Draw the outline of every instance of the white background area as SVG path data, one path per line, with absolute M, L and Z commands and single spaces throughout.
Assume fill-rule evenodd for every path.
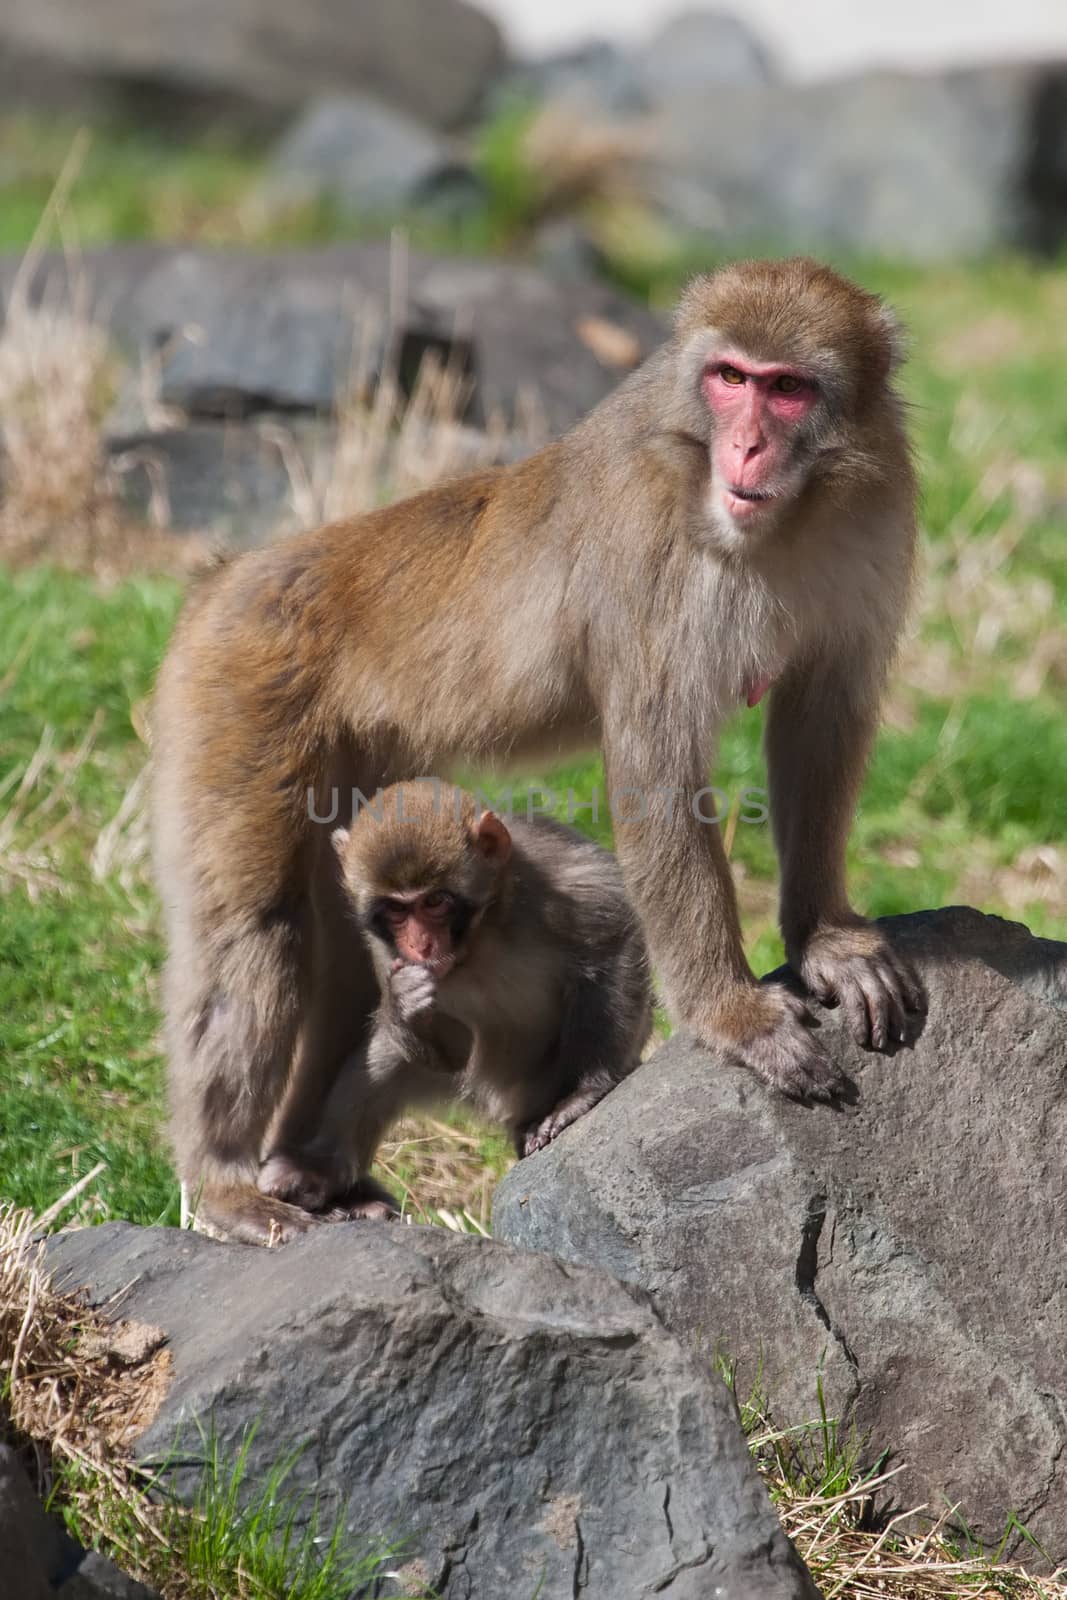
M 789 76 L 815 78 L 871 65 L 930 67 L 1001 59 L 1060 55 L 1067 60 L 1067 0 L 743 0 L 737 6 L 722 5 L 747 22 L 774 51 Z M 514 49 L 534 54 L 579 44 L 594 36 L 637 44 L 662 21 L 686 8 L 686 0 L 475 0 L 502 24 Z

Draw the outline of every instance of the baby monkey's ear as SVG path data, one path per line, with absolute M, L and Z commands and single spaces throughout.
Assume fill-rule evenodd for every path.
M 486 861 L 494 865 L 503 865 L 511 854 L 512 844 L 511 837 L 503 822 L 492 811 L 486 811 L 481 816 L 475 826 L 473 837 L 475 846 Z

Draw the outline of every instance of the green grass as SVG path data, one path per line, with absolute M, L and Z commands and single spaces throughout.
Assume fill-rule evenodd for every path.
M 128 888 L 114 878 L 97 882 L 88 859 L 101 828 L 114 816 L 145 755 L 132 723 L 147 693 L 178 604 L 176 585 L 140 580 L 103 593 L 87 580 L 41 570 L 0 577 L 0 856 L 0 1175 L 0 1190 L 20 1203 L 40 1209 L 98 1159 L 108 1163 L 96 1192 L 103 1212 L 140 1221 L 175 1220 L 174 1187 L 160 1133 L 161 1077 L 156 1039 L 156 981 L 161 955 L 152 900 L 139 878 Z M 16 791 L 48 728 L 57 754 L 20 804 Z M 58 825 L 63 830 L 45 852 L 62 891 L 37 884 L 37 841 Z M 95 723 L 95 740 L 86 760 L 71 773 L 74 755 Z M 67 779 L 70 792 L 42 816 L 39 812 Z
M 64 238 L 85 247 L 134 240 L 181 240 L 213 245 L 308 245 L 387 234 L 394 225 L 403 224 L 416 245 L 479 254 L 513 245 L 538 217 L 543 199 L 537 179 L 523 163 L 520 146 L 529 123 L 529 111 L 520 106 L 502 113 L 474 141 L 470 158 L 485 187 L 486 206 L 452 222 L 431 215 L 358 217 L 343 212 L 327 199 L 277 211 L 259 207 L 255 196 L 269 152 L 219 131 L 191 144 L 164 133 L 108 123 L 94 127 L 68 203 L 64 206 Z M 58 175 L 81 130 L 76 121 L 18 114 L 0 117 L 0 164 L 3 170 L 4 205 L 0 210 L 0 252 L 24 249 L 33 236 Z
M 252 1427 L 232 1460 L 224 1456 L 216 1436 L 202 1431 L 198 1482 L 180 1500 L 167 1493 L 167 1462 L 156 1472 L 143 1475 L 133 1470 L 111 1479 L 80 1460 L 62 1462 L 52 1499 L 74 1537 L 91 1549 L 102 1540 L 122 1567 L 180 1600 L 209 1595 L 235 1600 L 351 1600 L 352 1595 L 377 1592 L 382 1582 L 404 1566 L 403 1543 L 351 1535 L 343 1506 L 330 1515 L 317 1496 L 296 1487 L 292 1476 L 302 1451 L 293 1451 L 261 1475 L 252 1473 L 248 1459 L 256 1430 Z M 425 1590 L 415 1600 L 435 1600 Z

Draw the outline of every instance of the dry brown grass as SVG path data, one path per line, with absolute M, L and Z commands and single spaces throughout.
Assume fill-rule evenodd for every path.
M 206 551 L 198 540 L 176 541 L 133 523 L 123 514 L 119 489 L 120 467 L 108 463 L 104 443 L 104 424 L 120 371 L 105 330 L 94 317 L 90 283 L 66 237 L 64 208 L 89 144 L 85 134 L 76 137 L 10 291 L 0 328 L 0 558 L 10 565 L 43 561 L 110 579 L 138 570 L 187 572 L 202 562 Z M 47 285 L 31 299 L 30 288 L 40 263 L 43 243 L 54 230 L 68 249 L 63 281 Z
M 12 295 L 0 337 L 0 435 L 4 496 L 0 511 L 0 550 L 8 559 L 31 560 L 59 552 L 71 563 L 81 566 L 96 559 L 115 527 L 114 503 L 101 474 L 100 425 L 108 394 L 109 356 L 106 337 L 89 317 L 87 291 L 82 283 L 69 304 L 30 305 L 21 290 Z
M 831 1498 L 796 1491 L 773 1476 L 767 1481 L 784 1527 L 828 1600 L 978 1600 L 999 1595 L 1004 1600 L 1067 1600 L 1067 1585 L 1058 1576 L 1038 1577 L 1016 1564 L 993 1564 L 975 1556 L 961 1557 L 946 1533 L 947 1515 L 921 1536 L 900 1531 L 897 1525 L 924 1511 L 921 1506 L 910 1509 L 875 1532 L 863 1526 L 869 1517 L 870 1497 L 892 1475 L 885 1475 L 856 1485 Z
M 1064 1572 L 1038 1578 L 1017 1563 L 1003 1563 L 957 1547 L 948 1528 L 957 1508 L 948 1508 L 936 1521 L 921 1504 L 888 1516 L 876 1508 L 888 1501 L 905 1464 L 865 1474 L 858 1467 L 858 1453 L 842 1440 L 835 1422 L 824 1417 L 806 1429 L 778 1430 L 758 1395 L 740 1407 L 751 1451 L 786 1530 L 828 1600 L 958 1600 L 997 1596 L 1005 1600 L 1067 1600 Z
M 52 1493 L 62 1464 L 73 1466 L 85 1487 L 75 1492 L 66 1478 L 64 1492 L 76 1494 L 79 1522 L 106 1542 L 111 1535 L 106 1509 L 115 1494 L 132 1506 L 149 1539 L 163 1539 L 141 1499 L 138 1475 L 126 1457 L 132 1439 L 148 1425 L 169 1382 L 170 1360 L 161 1332 L 128 1322 L 111 1322 L 75 1297 L 56 1293 L 44 1268 L 38 1234 L 97 1176 L 97 1167 L 61 1199 L 46 1217 L 36 1218 L 9 1205 L 0 1206 L 0 1389 L 6 1397 L 0 1428 L 15 1441 L 42 1497 Z M 136 1550 L 121 1552 L 133 1572 L 142 1570 Z
M 405 1213 L 420 1221 L 440 1223 L 457 1231 L 489 1232 L 492 1193 L 502 1174 L 486 1165 L 482 1136 L 472 1122 L 470 1130 L 444 1124 L 429 1114 L 403 1118 L 380 1148 L 375 1165 L 381 1177 L 402 1194 Z

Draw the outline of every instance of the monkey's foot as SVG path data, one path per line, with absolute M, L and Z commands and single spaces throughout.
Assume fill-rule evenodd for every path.
M 343 1167 L 338 1157 L 330 1153 L 313 1154 L 305 1149 L 296 1153 L 274 1152 L 262 1165 L 257 1180 L 257 1189 L 263 1194 L 309 1213 L 322 1213 L 348 1184 L 351 1172 Z
M 602 1088 L 578 1091 L 560 1101 L 544 1118 L 537 1120 L 518 1130 L 516 1137 L 516 1145 L 520 1158 L 527 1157 L 545 1148 L 564 1131 L 601 1100 L 612 1086 L 608 1082 Z
M 356 1182 L 343 1195 L 335 1196 L 325 1217 L 326 1221 L 357 1220 L 391 1221 L 399 1217 L 401 1213 L 395 1199 L 385 1187 L 372 1179 L 365 1177 Z
M 702 1034 L 768 1085 L 791 1098 L 810 1101 L 829 1101 L 851 1097 L 855 1090 L 844 1072 L 827 1056 L 813 1030 L 815 1021 L 802 1000 L 778 984 L 738 985 L 715 1010 Z
M 197 1204 L 193 1223 L 215 1237 L 262 1246 L 282 1244 L 318 1225 L 323 1220 L 302 1209 L 260 1193 L 250 1185 L 234 1185 L 233 1187 L 205 1189 Z
M 824 1005 L 841 1004 L 855 1041 L 862 1046 L 880 1050 L 895 1042 L 906 1042 L 914 1025 L 908 1021 L 926 1011 L 926 996 L 921 982 L 911 965 L 893 950 L 877 927 L 858 919 L 855 925 L 826 929 L 809 937 L 791 962 L 808 990 Z

